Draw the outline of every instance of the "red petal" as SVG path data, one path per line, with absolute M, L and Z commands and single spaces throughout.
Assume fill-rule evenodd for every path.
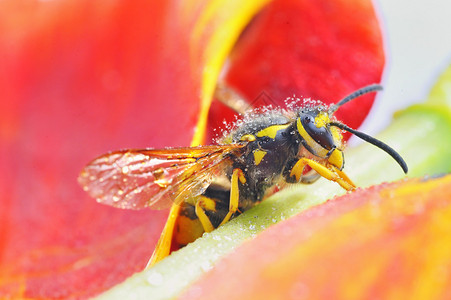
M 188 27 L 178 23 L 173 5 L 163 1 L 37 1 L 2 1 L 0 5 L 1 32 L 0 43 L 0 57 L 4 57 L 0 71 L 0 88 L 2 92 L 0 115 L 0 145 L 1 153 L 0 172 L 1 198 L 0 219 L 0 297 L 5 294 L 19 298 L 33 298 L 86 297 L 104 290 L 144 267 L 161 232 L 166 216 L 165 211 L 123 211 L 98 204 L 80 189 L 76 179 L 84 164 L 104 152 L 120 148 L 155 147 L 189 145 L 198 119 L 200 79 L 201 66 L 189 66 Z
M 384 64 L 383 42 L 377 19 L 371 1 L 361 0 L 318 1 L 300 0 L 276 0 L 269 4 L 255 19 L 244 33 L 231 55 L 230 67 L 226 79 L 252 102 L 272 102 L 278 105 L 283 105 L 286 98 L 295 95 L 300 98 L 307 97 L 327 103 L 334 103 L 350 93 L 368 84 L 380 82 Z M 374 94 L 344 105 L 337 113 L 337 117 L 351 127 L 357 128 L 365 118 L 373 102 Z

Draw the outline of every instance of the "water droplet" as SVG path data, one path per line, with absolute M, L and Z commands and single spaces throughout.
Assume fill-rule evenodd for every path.
M 163 276 L 159 273 L 155 272 L 151 272 L 147 277 L 147 279 L 148 283 L 154 286 L 159 286 L 159 285 L 163 284 L 164 280 Z
M 159 179 L 161 180 L 155 180 L 154 183 L 155 183 L 161 187 L 162 188 L 166 188 L 169 184 L 170 182 L 164 179 Z
M 123 166 L 121 170 L 123 174 L 127 174 L 130 170 L 128 166 Z
M 209 271 L 212 267 L 213 266 L 209 263 L 211 262 L 205 261 L 200 264 L 201 269 L 205 272 Z

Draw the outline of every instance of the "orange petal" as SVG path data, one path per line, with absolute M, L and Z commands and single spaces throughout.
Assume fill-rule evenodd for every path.
M 386 299 L 393 298 L 416 299 L 448 299 L 451 295 L 448 288 L 451 283 L 450 269 L 451 265 L 451 239 L 449 233 L 451 226 L 451 175 L 440 178 L 417 179 L 376 186 L 339 197 L 273 227 L 246 244 L 224 259 L 196 284 L 189 289 L 182 299 L 247 299 L 367 299 L 371 298 Z

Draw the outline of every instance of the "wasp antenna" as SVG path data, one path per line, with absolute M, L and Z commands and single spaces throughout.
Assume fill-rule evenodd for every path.
M 331 122 L 330 124 L 331 126 L 335 126 L 341 129 L 349 132 L 353 134 L 371 144 L 381 149 L 391 156 L 401 167 L 406 175 L 408 171 L 407 163 L 406 165 L 406 163 L 399 153 L 398 153 L 392 148 L 386 144 L 381 141 L 362 132 L 353 129 L 349 127 L 344 124 L 337 122 Z
M 366 86 L 356 91 L 355 91 L 344 98 L 337 103 L 330 106 L 329 110 L 329 114 L 331 115 L 340 107 L 350 101 L 363 95 L 368 93 L 382 90 L 384 88 L 379 84 L 372 84 L 367 86 Z

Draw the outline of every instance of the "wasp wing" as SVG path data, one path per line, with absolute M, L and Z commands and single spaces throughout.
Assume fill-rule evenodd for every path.
M 240 149 L 242 145 L 233 144 L 229 145 L 206 146 L 179 148 L 127 150 L 108 153 L 93 160 L 81 172 L 78 180 L 83 189 L 99 202 L 120 208 L 137 209 L 148 207 L 156 209 L 168 208 L 172 203 L 184 201 L 184 197 L 200 195 L 208 186 L 215 175 L 219 174 L 226 164 L 230 164 L 230 159 L 227 154 Z

